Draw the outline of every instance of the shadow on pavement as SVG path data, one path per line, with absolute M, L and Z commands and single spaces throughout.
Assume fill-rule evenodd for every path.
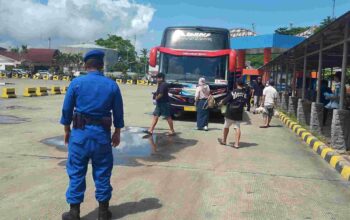
M 240 142 L 239 147 L 238 149 L 252 147 L 258 146 L 258 144 L 254 143 Z M 234 143 L 235 142 L 230 142 L 229 146 L 232 147 L 233 147 Z
M 281 125 L 271 125 L 268 127 L 273 128 L 279 128 L 284 126 Z
M 191 122 L 195 123 L 196 121 L 196 113 L 194 112 L 186 112 L 180 117 L 173 119 L 176 121 L 180 121 Z M 223 124 L 224 122 L 224 118 L 221 113 L 210 112 L 209 121 L 209 125 L 210 127 L 210 123 L 216 123 Z
M 129 215 L 135 214 L 161 208 L 162 204 L 160 203 L 159 199 L 155 198 L 146 198 L 136 202 L 128 202 L 113 206 L 114 205 L 110 206 L 110 210 L 112 213 L 112 219 L 119 219 Z M 98 208 L 95 209 L 95 210 L 86 215 L 87 216 L 82 217 L 83 220 L 93 220 L 97 219 Z

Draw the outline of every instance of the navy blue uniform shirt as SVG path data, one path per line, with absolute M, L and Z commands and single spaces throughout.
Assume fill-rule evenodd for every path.
M 98 119 L 104 117 L 110 117 L 112 110 L 113 118 L 113 124 L 115 128 L 124 128 L 123 103 L 121 93 L 119 87 L 115 82 L 108 78 L 98 71 L 91 71 L 86 76 L 82 76 L 74 79 L 69 86 L 64 101 L 60 123 L 64 125 L 71 125 L 73 113 L 75 111 L 86 115 L 95 119 Z

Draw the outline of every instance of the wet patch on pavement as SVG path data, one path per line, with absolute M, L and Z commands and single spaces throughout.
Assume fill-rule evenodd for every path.
M 0 115 L 0 124 L 18 124 L 26 122 L 30 121 L 28 120 L 30 119 L 15 117 L 17 116 L 5 115 Z
M 144 133 L 145 128 L 135 127 L 127 127 L 121 131 L 121 141 L 120 145 L 116 148 L 112 149 L 114 161 L 114 165 L 139 166 L 143 165 L 141 161 L 158 162 L 165 162 L 171 160 L 176 158 L 173 154 L 187 147 L 194 146 L 197 142 L 196 140 L 188 139 L 183 139 L 178 136 L 169 137 L 164 134 L 160 133 L 154 134 L 152 136 Z M 67 151 L 67 149 L 64 145 L 63 136 L 58 136 L 56 137 L 48 138 L 41 141 L 43 143 L 50 146 L 54 147 L 60 151 Z M 61 161 L 58 165 L 62 166 L 66 164 Z

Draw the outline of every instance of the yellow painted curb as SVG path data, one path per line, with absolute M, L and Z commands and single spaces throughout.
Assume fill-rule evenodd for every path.
M 323 145 L 325 144 L 319 141 L 316 141 L 314 144 L 313 149 L 316 153 L 318 149 L 318 148 Z
M 316 137 L 313 136 L 311 136 L 307 138 L 306 143 L 310 145 L 312 140 Z
M 321 158 L 322 156 L 323 160 L 328 152 L 333 152 L 334 150 L 328 147 L 329 148 L 324 148 L 321 153 Z
M 332 156 L 330 162 L 329 162 L 332 167 L 335 168 L 338 161 L 340 161 L 342 157 L 340 156 Z
M 343 167 L 341 174 L 342 177 L 348 180 L 349 180 L 350 176 L 350 167 Z
M 304 132 L 301 137 L 302 137 L 303 141 L 305 137 L 307 135 L 312 135 L 312 134 L 308 132 Z

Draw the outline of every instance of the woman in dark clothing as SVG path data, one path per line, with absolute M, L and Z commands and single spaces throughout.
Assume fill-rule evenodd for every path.
M 218 140 L 220 144 L 225 145 L 226 145 L 227 141 L 227 137 L 229 132 L 229 128 L 233 125 L 236 132 L 235 138 L 235 142 L 234 146 L 235 148 L 239 148 L 240 137 L 241 137 L 240 123 L 243 119 L 243 115 L 244 107 L 247 101 L 247 95 L 245 90 L 243 87 L 244 85 L 242 80 L 238 79 L 236 83 L 238 88 L 234 89 L 231 93 L 229 93 L 227 97 L 218 104 L 220 105 L 227 104 L 227 109 L 225 115 L 225 121 L 223 133 L 223 138 L 219 138 Z
M 207 131 L 208 129 L 209 110 L 208 109 L 208 99 L 210 94 L 210 90 L 209 86 L 205 83 L 205 78 L 200 78 L 196 90 L 195 96 L 197 115 L 197 129 L 199 130 L 203 130 Z
M 329 98 L 326 98 L 326 96 L 328 97 L 331 93 L 332 95 L 332 91 L 328 86 L 328 81 L 326 80 L 322 80 L 321 83 L 321 92 L 320 101 L 323 105 L 323 126 L 327 125 L 326 124 L 329 112 L 329 111 L 325 106 L 330 102 Z

